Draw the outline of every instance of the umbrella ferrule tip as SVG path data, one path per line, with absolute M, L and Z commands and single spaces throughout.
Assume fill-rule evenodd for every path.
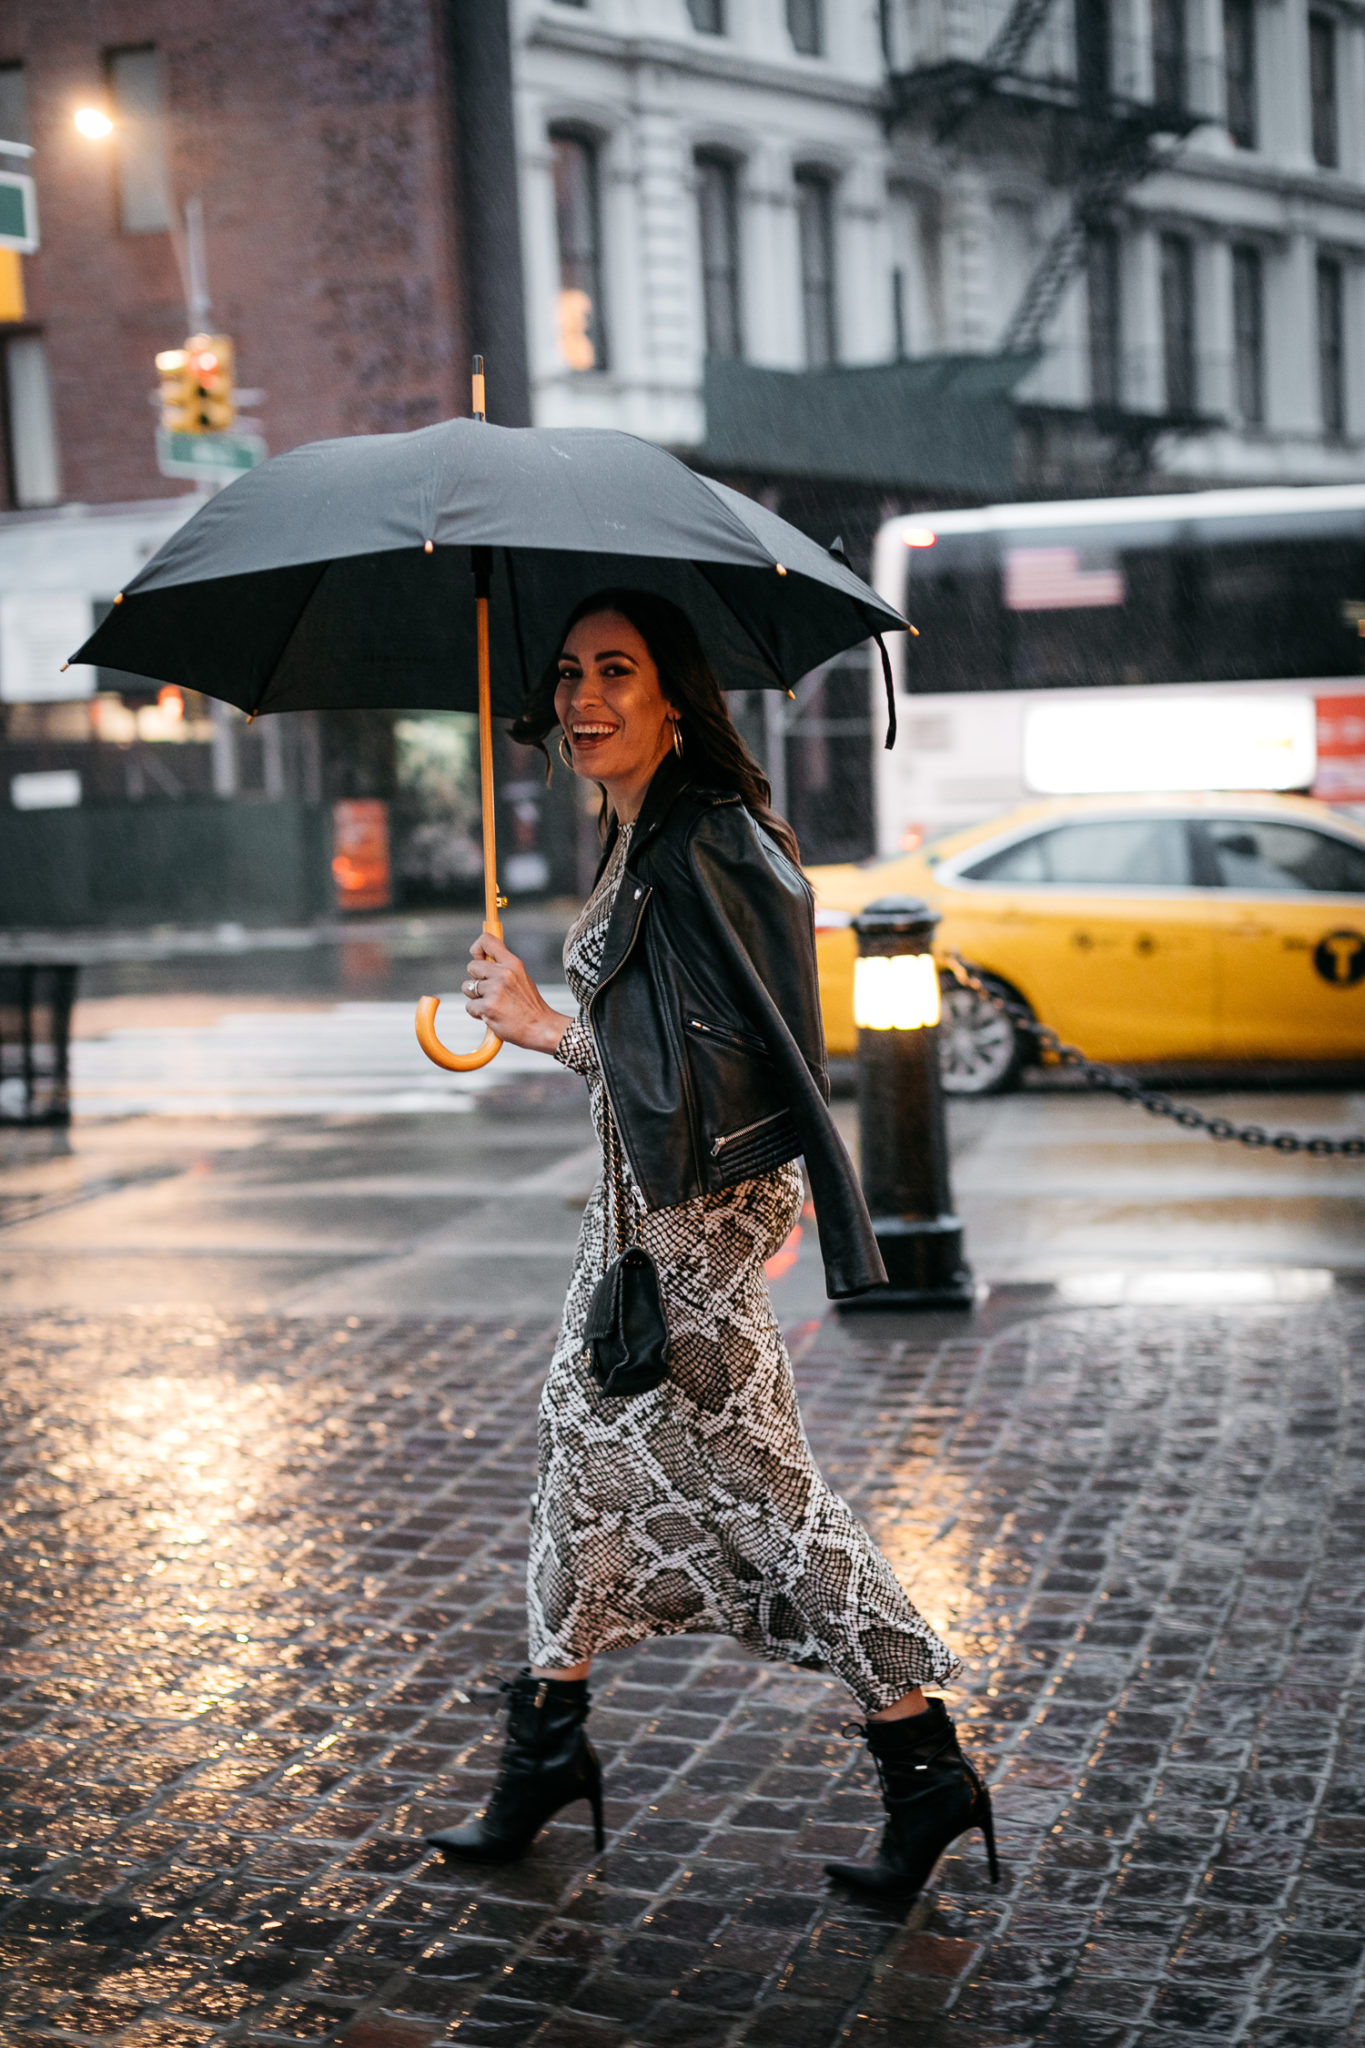
M 786 566 L 780 562 L 775 564 L 776 573 L 780 576 L 785 577 L 788 573 Z
M 424 543 L 424 552 L 430 554 L 434 552 L 434 541 L 429 538 Z

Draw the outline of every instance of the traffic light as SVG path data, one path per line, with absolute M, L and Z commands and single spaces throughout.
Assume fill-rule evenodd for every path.
M 192 336 L 186 344 L 189 367 L 195 381 L 200 432 L 224 433 L 232 428 L 236 416 L 232 395 L 234 380 L 233 345 L 227 335 L 200 335 Z
M 197 390 L 186 352 L 183 348 L 159 352 L 155 360 L 159 378 L 163 430 L 173 433 L 192 433 L 200 431 L 196 423 L 195 403 Z
M 235 409 L 232 395 L 234 378 L 233 345 L 228 336 L 203 334 L 190 337 L 182 348 L 159 353 L 155 359 L 159 376 L 163 428 L 168 432 L 186 434 L 216 434 L 229 432 L 235 421 Z

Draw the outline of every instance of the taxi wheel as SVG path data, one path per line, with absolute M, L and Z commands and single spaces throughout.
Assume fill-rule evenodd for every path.
M 942 1011 L 940 1027 L 940 1069 L 944 1092 L 956 1096 L 982 1096 L 1004 1092 L 1017 1086 L 1022 1070 L 1036 1053 L 1031 1035 L 974 991 L 945 976 L 942 991 Z M 1018 1001 L 1016 993 L 989 975 L 979 977 L 991 991 Z

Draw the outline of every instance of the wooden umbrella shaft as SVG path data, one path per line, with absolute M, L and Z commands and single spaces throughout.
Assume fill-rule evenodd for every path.
M 479 737 L 485 903 L 483 932 L 501 940 L 500 899 L 497 882 L 489 613 L 490 549 L 473 550 L 476 600 Z M 429 996 L 419 999 L 416 1016 L 416 1034 L 422 1050 L 433 1062 L 447 1071 L 468 1072 L 485 1066 L 500 1050 L 502 1042 L 490 1028 L 479 1047 L 468 1055 L 451 1052 L 436 1035 L 435 1020 L 441 999 Z
M 481 577 L 476 599 L 479 733 L 485 907 L 484 932 L 501 939 L 502 931 L 496 861 L 493 740 L 491 702 L 491 664 L 488 596 L 485 577 Z

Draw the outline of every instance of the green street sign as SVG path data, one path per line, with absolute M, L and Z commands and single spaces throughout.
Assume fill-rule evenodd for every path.
M 166 477 L 229 481 L 258 465 L 267 455 L 266 444 L 259 437 L 229 433 L 213 434 L 192 434 L 159 429 L 156 437 L 158 468 Z
M 33 179 L 25 174 L 0 171 L 0 247 L 31 254 L 39 248 L 39 241 L 36 193 Z

